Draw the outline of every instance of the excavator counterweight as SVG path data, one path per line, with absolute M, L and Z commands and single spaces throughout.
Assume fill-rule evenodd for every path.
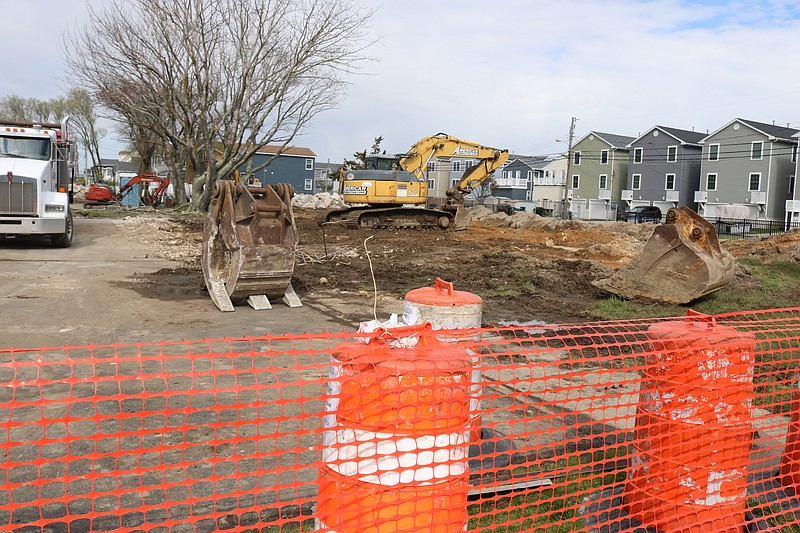
M 721 248 L 714 226 L 686 206 L 669 209 L 665 223 L 657 226 L 638 257 L 632 259 L 628 265 L 614 273 L 610 278 L 594 282 L 595 286 L 622 297 L 632 299 L 641 298 L 673 304 L 685 304 L 727 286 L 735 277 L 735 263 L 733 257 Z

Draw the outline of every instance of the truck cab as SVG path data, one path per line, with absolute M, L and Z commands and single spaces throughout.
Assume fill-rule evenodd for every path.
M 69 139 L 66 118 L 61 124 L 27 123 L 0 120 L 0 237 L 13 238 L 19 235 L 48 235 L 55 247 L 69 247 L 72 241 L 73 223 L 69 199 L 70 173 L 74 167 L 75 153 L 73 142 Z

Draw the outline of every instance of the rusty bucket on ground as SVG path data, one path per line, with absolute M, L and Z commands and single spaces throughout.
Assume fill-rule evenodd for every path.
M 755 344 L 753 336 L 731 328 L 718 326 L 713 318 L 692 314 L 687 320 L 665 322 L 654 325 L 647 332 L 653 350 L 647 356 L 636 422 L 636 436 L 624 496 L 625 506 L 629 513 L 643 523 L 665 532 L 711 532 L 740 533 L 746 508 L 747 475 L 752 437 L 750 414 L 754 392 L 752 378 Z
M 447 342 L 461 342 L 470 350 L 469 343 L 481 340 L 481 336 L 473 331 L 482 326 L 482 298 L 470 292 L 455 290 L 453 283 L 436 278 L 434 286 L 417 288 L 406 293 L 404 301 L 404 323 L 409 324 L 430 323 L 435 330 L 439 330 L 439 338 Z M 482 374 L 480 368 L 475 368 L 472 373 L 472 396 L 470 408 L 475 417 L 471 424 L 470 440 L 474 442 L 480 439 L 481 429 L 480 399 L 482 395 Z M 474 362 L 477 366 L 480 362 L 476 355 Z
M 463 347 L 438 340 L 430 325 L 391 329 L 365 343 L 341 344 L 334 355 L 323 422 L 322 453 L 324 464 L 320 470 L 318 508 L 319 526 L 341 533 L 452 533 L 462 530 L 467 519 L 468 472 L 467 455 L 470 414 L 470 377 L 472 361 Z M 414 338 L 418 341 L 415 347 L 393 346 L 394 340 Z
M 618 270 L 609 278 L 592 282 L 595 286 L 625 298 L 642 298 L 674 304 L 685 304 L 729 285 L 735 276 L 735 262 L 732 256 L 721 247 L 714 226 L 685 205 L 668 210 L 665 223 L 657 226 L 645 245 L 640 255 L 632 259 L 627 266 Z
M 292 308 L 301 305 L 291 285 L 294 268 L 297 233 L 291 205 L 293 190 L 289 184 L 278 184 L 255 188 L 228 180 L 219 180 L 215 184 L 207 218 L 204 225 L 203 243 L 201 263 L 207 289 L 215 305 L 222 311 L 233 311 L 236 303 L 246 300 L 256 310 L 271 308 L 270 299 L 282 297 L 284 302 Z

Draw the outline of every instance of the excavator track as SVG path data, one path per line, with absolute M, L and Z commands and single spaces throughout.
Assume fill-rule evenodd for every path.
M 207 289 L 212 300 L 221 311 L 233 311 L 235 304 L 246 300 L 255 309 L 271 309 L 269 299 L 281 297 L 291 308 L 301 305 L 291 286 L 297 240 L 297 233 L 291 206 L 292 188 L 289 184 L 268 185 L 262 188 L 252 188 L 226 180 L 220 180 L 215 185 L 207 219 L 204 225 L 203 249 L 201 262 Z
M 453 226 L 454 216 L 450 212 L 436 209 L 405 207 L 376 208 L 372 207 L 356 207 L 329 212 L 325 222 L 342 224 L 349 227 L 368 229 L 401 228 L 422 229 L 440 229 L 445 230 Z

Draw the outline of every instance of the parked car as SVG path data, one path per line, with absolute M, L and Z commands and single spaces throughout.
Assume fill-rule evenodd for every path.
M 635 206 L 631 210 L 623 211 L 618 211 L 617 218 L 618 221 L 626 221 L 635 223 L 648 222 L 654 222 L 659 223 L 662 217 L 662 213 L 659 207 L 655 206 Z

